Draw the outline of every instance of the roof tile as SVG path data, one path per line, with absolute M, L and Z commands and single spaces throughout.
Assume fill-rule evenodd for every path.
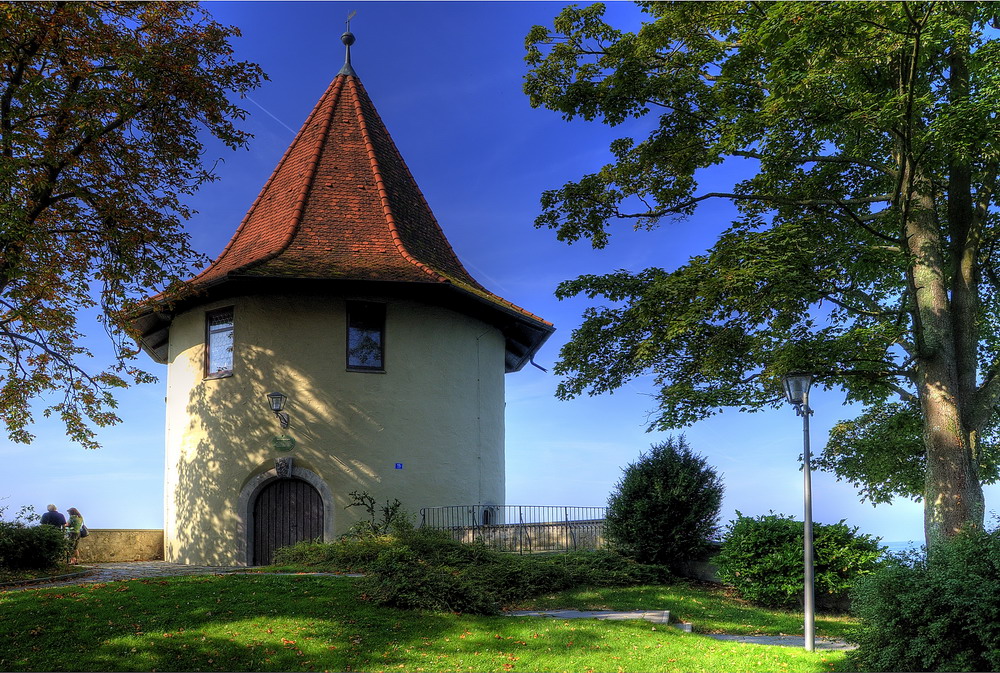
M 551 324 L 489 292 L 468 273 L 451 247 L 357 76 L 340 74 L 332 82 L 306 120 L 224 250 L 214 262 L 190 282 L 196 288 L 240 276 L 448 283 L 546 326 Z

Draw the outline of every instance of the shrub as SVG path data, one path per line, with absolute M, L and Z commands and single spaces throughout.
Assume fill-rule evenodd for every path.
M 702 457 L 693 453 L 683 435 L 653 446 L 635 462 L 625 468 L 623 476 L 609 498 L 604 533 L 614 549 L 641 563 L 667 565 L 675 569 L 684 562 L 701 557 L 706 553 L 710 540 L 717 534 L 723 487 L 721 480 Z
M 10 570 L 43 570 L 55 567 L 66 561 L 67 541 L 62 531 L 56 527 L 45 525 L 30 526 L 20 521 L 10 522 L 0 521 L 0 567 Z
M 524 556 L 481 550 L 477 562 L 464 561 L 457 565 L 436 564 L 411 547 L 403 545 L 384 551 L 358 586 L 366 598 L 380 604 L 403 608 L 431 609 L 480 614 L 496 614 L 504 606 L 535 595 L 586 585 L 624 586 L 661 582 L 666 575 L 662 568 L 644 566 L 607 552 L 580 552 L 547 556 Z
M 929 553 L 895 557 L 880 570 L 860 580 L 852 595 L 855 615 L 860 618 L 860 625 L 849 637 L 860 646 L 851 655 L 858 670 L 885 671 L 1000 671 L 1000 531 L 989 532 L 970 532 L 934 546 Z
M 452 539 L 446 532 L 425 528 L 419 529 L 405 528 L 392 535 L 348 534 L 331 543 L 304 541 L 275 550 L 273 565 L 310 567 L 334 571 L 366 571 L 385 551 L 403 546 L 411 549 L 433 565 L 465 565 L 478 562 L 483 555 L 496 554 L 480 544 L 462 544 Z
M 377 505 L 375 499 L 366 491 L 353 491 L 349 494 L 353 501 L 344 508 L 360 507 L 368 513 L 368 520 L 359 521 L 352 526 L 346 535 L 347 537 L 378 536 L 386 535 L 400 531 L 413 530 L 412 515 L 403 508 L 400 500 L 386 501 L 386 505 Z
M 403 608 L 431 609 L 494 615 L 504 606 L 534 595 L 585 585 L 622 586 L 661 582 L 667 576 L 663 568 L 643 565 L 609 552 L 579 552 L 541 556 L 523 556 L 493 551 L 480 544 L 463 544 L 453 540 L 440 530 L 418 529 L 395 536 L 391 546 L 381 552 L 375 562 L 368 565 L 366 577 L 357 584 L 366 598 L 380 604 Z
M 431 565 L 409 547 L 401 546 L 384 551 L 370 568 L 370 573 L 363 578 L 358 585 L 364 597 L 379 604 L 408 609 L 443 610 L 481 614 L 493 614 L 499 611 L 499 605 L 490 593 L 480 591 L 463 575 L 451 567 Z
M 354 491 L 349 494 L 353 501 L 344 508 L 360 507 L 368 513 L 368 519 L 356 522 L 349 530 L 336 541 L 331 543 L 304 541 L 275 550 L 272 565 L 286 566 L 293 565 L 335 571 L 362 571 L 375 562 L 381 553 L 396 544 L 396 536 L 413 534 L 415 530 L 412 521 L 412 516 L 402 506 L 398 499 L 387 501 L 384 506 L 378 505 L 375 499 L 365 491 Z
M 447 532 L 425 528 L 415 529 L 402 526 L 392 535 L 363 534 L 343 537 L 333 543 L 303 542 L 277 550 L 274 559 L 275 565 L 288 565 L 338 571 L 358 570 L 367 573 L 356 585 L 364 598 L 379 604 L 408 609 L 426 609 L 494 615 L 504 606 L 534 595 L 583 585 L 618 586 L 659 583 L 668 576 L 665 568 L 640 564 L 609 551 L 577 552 L 540 556 L 522 556 L 494 551 L 480 543 L 464 544 L 452 539 Z
M 642 564 L 607 550 L 571 552 L 548 557 L 547 561 L 565 566 L 570 575 L 575 586 L 585 585 L 590 586 L 624 586 L 662 583 L 670 578 L 670 573 L 662 566 Z
M 720 580 L 733 586 L 742 598 L 761 605 L 773 607 L 791 607 L 800 604 L 804 589 L 803 522 L 773 513 L 755 518 L 745 517 L 737 511 L 737 519 L 729 524 L 719 553 L 715 559 Z M 872 572 L 880 566 L 886 548 L 879 545 L 879 539 L 858 532 L 841 521 L 836 524 L 814 524 L 814 584 L 817 606 L 821 608 L 842 605 L 854 583 L 861 577 Z
M 345 537 L 330 543 L 303 541 L 290 546 L 277 549 L 274 554 L 272 564 L 280 566 L 300 566 L 332 571 L 350 572 L 363 571 L 378 558 L 379 554 L 395 544 L 395 537 L 367 535 L 358 537 Z

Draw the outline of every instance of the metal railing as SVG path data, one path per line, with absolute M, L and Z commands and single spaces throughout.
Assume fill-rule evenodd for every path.
M 604 519 L 607 508 L 602 506 L 586 507 L 570 506 L 512 505 L 462 505 L 420 509 L 421 526 L 448 531 L 454 539 L 464 542 L 479 541 L 496 550 L 520 553 L 532 553 L 586 549 L 598 549 L 604 546 Z

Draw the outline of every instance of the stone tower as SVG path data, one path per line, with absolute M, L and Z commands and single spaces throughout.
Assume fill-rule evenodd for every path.
M 350 63 L 351 33 L 344 34 L 348 60 L 315 106 L 222 253 L 190 283 L 193 293 L 171 306 L 154 301 L 135 320 L 145 352 L 168 367 L 165 490 L 165 558 L 174 562 L 228 565 L 267 563 L 275 547 L 303 539 L 334 538 L 360 518 L 359 508 L 346 509 L 353 491 L 367 491 L 380 503 L 397 497 L 410 512 L 431 505 L 502 504 L 504 496 L 504 374 L 522 369 L 554 329 L 551 324 L 488 291 L 467 272 L 449 244 Z M 276 414 L 270 407 L 272 391 L 284 395 L 283 406 Z

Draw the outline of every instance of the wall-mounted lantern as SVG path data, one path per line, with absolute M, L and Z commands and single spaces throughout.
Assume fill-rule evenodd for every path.
M 282 410 L 288 397 L 279 392 L 272 392 L 267 395 L 268 405 L 269 409 L 276 415 L 280 422 L 282 430 L 289 428 L 289 415 Z

